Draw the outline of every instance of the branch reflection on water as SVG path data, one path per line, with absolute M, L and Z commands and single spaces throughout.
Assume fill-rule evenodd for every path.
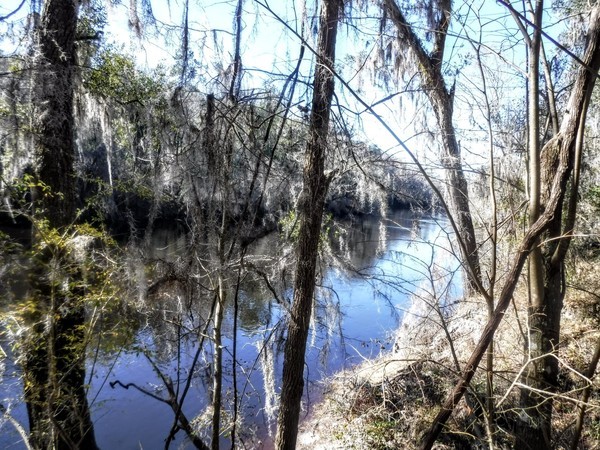
M 281 245 L 276 233 L 260 239 L 222 268 L 204 253 L 207 247 L 174 230 L 156 229 L 147 247 L 129 249 L 125 260 L 129 283 L 135 286 L 113 311 L 113 316 L 105 315 L 96 325 L 96 347 L 87 361 L 94 368 L 89 395 L 98 443 L 101 448 L 164 448 L 166 439 L 180 449 L 183 433 L 189 439 L 207 442 L 210 427 L 214 345 L 212 337 L 212 315 L 217 272 L 221 274 L 227 293 L 222 325 L 223 375 L 221 429 L 222 442 L 230 447 L 229 436 L 233 429 L 240 447 L 270 446 L 273 438 L 282 360 L 286 312 L 291 298 L 293 253 L 290 246 Z M 442 221 L 420 218 L 402 211 L 382 220 L 366 218 L 358 223 L 332 226 L 329 239 L 322 242 L 318 289 L 306 359 L 307 402 L 319 399 L 322 379 L 392 348 L 393 334 L 399 327 L 412 295 L 432 278 L 432 264 L 437 268 L 434 276 L 451 279 L 451 289 L 460 290 L 461 276 L 452 277 L 458 269 Z M 14 384 L 1 393 L 14 399 L 19 395 Z M 25 424 L 23 412 L 15 406 L 12 415 Z M 11 443 L 20 439 L 13 434 Z

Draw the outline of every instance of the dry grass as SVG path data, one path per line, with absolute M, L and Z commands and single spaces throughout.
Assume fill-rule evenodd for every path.
M 457 364 L 461 367 L 469 356 L 487 320 L 487 309 L 480 299 L 466 299 L 442 312 L 432 307 L 433 303 L 423 298 L 416 298 L 398 333 L 393 353 L 339 374 L 331 380 L 324 400 L 303 425 L 299 439 L 299 449 L 412 449 L 435 415 L 440 404 L 456 379 Z M 596 342 L 599 338 L 600 312 L 600 281 L 595 269 L 596 261 L 578 262 L 566 300 L 563 314 L 561 360 L 561 396 L 555 399 L 554 428 L 557 449 L 567 448 L 571 440 L 576 411 L 576 403 L 585 384 L 579 373 L 587 368 Z M 496 448 L 511 448 L 511 430 L 518 416 L 518 375 L 523 365 L 523 351 L 526 333 L 526 290 L 521 288 L 496 335 L 494 343 L 494 396 L 499 405 L 493 430 Z M 461 449 L 482 448 L 487 438 L 482 405 L 485 394 L 485 371 L 480 368 L 471 385 L 469 393 L 457 407 L 436 449 Z M 579 449 L 600 449 L 600 408 L 599 383 L 596 377 L 585 429 Z

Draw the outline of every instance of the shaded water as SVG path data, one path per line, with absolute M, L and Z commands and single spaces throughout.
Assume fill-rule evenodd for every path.
M 395 214 L 385 221 L 368 219 L 337 234 L 332 240 L 330 256 L 321 267 L 321 278 L 306 357 L 306 404 L 319 397 L 320 381 L 334 373 L 391 349 L 394 331 L 398 328 L 413 293 L 432 278 L 448 279 L 457 292 L 461 283 L 442 220 L 418 218 L 404 212 Z M 209 401 L 211 346 L 198 353 L 198 333 L 187 333 L 184 325 L 208 316 L 211 303 L 187 298 L 185 288 L 173 285 L 143 304 L 144 312 L 125 324 L 135 323 L 133 335 L 111 328 L 118 321 L 110 318 L 97 326 L 97 340 L 91 344 L 88 360 L 89 398 L 98 444 L 103 449 L 163 449 L 175 416 L 168 405 L 150 396 L 165 397 L 164 383 L 157 373 L 157 369 L 182 390 L 193 360 L 199 358 L 183 411 L 191 419 L 204 412 Z M 243 425 L 238 427 L 238 444 L 240 448 L 270 448 L 275 421 L 275 393 L 279 391 L 284 333 L 284 307 L 273 301 L 273 296 L 256 277 L 242 282 L 238 300 L 237 361 L 236 369 L 238 398 Z M 27 420 L 25 408 L 18 400 L 22 392 L 19 369 L 7 357 L 0 394 L 1 404 L 11 408 L 11 415 L 26 427 Z M 229 304 L 224 323 L 224 404 L 231 404 L 233 397 L 233 305 Z M 158 230 L 152 244 L 155 258 L 170 260 L 187 251 L 186 238 L 168 230 Z M 260 261 L 269 259 L 277 245 L 277 235 L 271 235 L 257 242 L 248 255 L 258 266 Z M 13 449 L 25 448 L 11 424 L 4 420 L 0 424 L 0 448 Z M 282 272 L 280 287 L 286 299 L 291 297 L 291 281 Z M 191 448 L 181 431 L 170 448 Z M 142 281 L 147 268 L 135 267 L 136 259 L 132 258 L 133 273 L 138 273 Z M 116 381 L 126 385 L 133 383 L 147 392 L 120 387 Z

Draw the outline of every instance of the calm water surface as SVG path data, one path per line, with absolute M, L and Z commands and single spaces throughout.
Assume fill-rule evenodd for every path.
M 443 219 L 418 218 L 404 212 L 395 214 L 385 221 L 369 219 L 348 228 L 331 241 L 331 254 L 335 257 L 321 267 L 321 278 L 309 341 L 305 374 L 308 381 L 305 398 L 307 405 L 319 396 L 323 379 L 345 368 L 390 350 L 393 344 L 393 336 L 410 304 L 411 295 L 432 277 L 451 279 L 451 288 L 458 293 L 461 281 L 445 230 L 447 226 Z M 165 388 L 145 352 L 149 354 L 156 367 L 175 382 L 186 379 L 198 346 L 198 339 L 173 325 L 185 310 L 185 292 L 174 288 L 157 300 L 154 313 L 149 313 L 139 325 L 135 334 L 118 345 L 100 345 L 98 352 L 91 350 L 88 365 L 90 380 L 89 398 L 98 444 L 103 450 L 122 449 L 163 449 L 173 421 L 173 413 L 169 406 L 133 388 L 111 387 L 111 382 L 132 383 L 159 397 L 165 397 Z M 239 448 L 271 448 L 275 421 L 275 398 L 281 377 L 284 321 L 282 307 L 275 302 L 269 292 L 255 281 L 243 284 L 239 296 L 236 375 L 243 423 L 239 430 Z M 211 354 L 208 349 L 199 355 L 199 360 L 184 407 L 184 412 L 190 420 L 205 411 L 211 382 L 209 370 Z M 3 362 L 4 378 L 0 390 L 0 402 L 11 410 L 11 415 L 26 427 L 27 423 L 25 407 L 19 400 L 22 390 L 18 370 L 7 357 Z M 233 397 L 233 307 L 224 314 L 224 403 L 229 404 Z M 186 251 L 186 239 L 166 230 L 156 232 L 153 244 L 156 257 L 169 258 Z M 13 426 L 0 418 L 0 449 L 25 449 Z M 273 235 L 260 240 L 250 251 L 260 261 L 260 255 L 270 256 L 276 245 L 277 236 Z M 170 448 L 191 448 L 180 431 Z M 199 307 L 193 306 L 184 315 L 189 321 Z M 98 342 L 102 342 L 107 330 L 99 327 Z M 284 295 L 291 298 L 291 289 L 287 288 Z M 8 344 L 0 341 L 3 348 Z

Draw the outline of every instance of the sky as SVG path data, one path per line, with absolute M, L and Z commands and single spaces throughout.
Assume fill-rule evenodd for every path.
M 269 73 L 279 73 L 281 81 L 292 71 L 296 63 L 300 47 L 300 40 L 290 32 L 262 6 L 254 0 L 245 0 L 242 21 L 242 60 L 245 71 L 242 86 L 246 89 L 260 88 L 270 77 Z M 151 69 L 160 64 L 170 67 L 177 59 L 180 48 L 184 1 L 180 0 L 154 0 L 151 5 L 161 31 L 168 39 L 153 35 L 153 26 L 147 26 L 142 39 L 138 39 L 128 25 L 130 17 L 129 1 L 114 5 L 107 2 L 108 25 L 104 31 L 104 39 L 108 42 L 113 42 L 135 57 L 139 65 Z M 233 59 L 233 23 L 236 1 L 206 0 L 196 1 L 190 0 L 189 22 L 191 31 L 190 48 L 193 52 L 193 57 L 202 63 L 195 67 L 206 79 L 214 78 L 218 71 L 230 64 Z M 303 12 L 299 1 L 272 0 L 263 2 L 285 21 L 288 26 L 300 33 Z M 314 56 L 307 50 L 300 70 L 306 82 L 310 82 L 313 69 Z M 384 148 L 396 145 L 384 132 L 372 133 L 374 142 Z M 22 0 L 2 0 L 0 4 L 0 16 L 12 11 L 20 4 Z M 295 91 L 301 95 L 305 104 L 310 104 L 310 91 L 304 86 Z M 24 21 L 29 7 L 27 1 L 18 14 L 10 18 Z M 315 46 L 315 29 L 306 29 L 305 36 L 311 46 Z M 344 58 L 346 43 L 343 36 L 338 41 L 338 55 Z M 384 93 L 373 93 L 368 100 L 373 101 L 383 97 Z M 368 117 L 369 129 L 379 126 Z M 313 8 L 304 14 L 312 16 L 319 13 Z M 0 35 L 6 31 L 5 24 L 0 23 Z
M 486 0 L 481 2 L 454 2 L 456 8 L 454 25 L 447 44 L 449 67 L 461 72 L 457 77 L 457 104 L 455 122 L 459 128 L 479 127 L 463 112 L 476 97 L 481 82 L 478 70 L 472 63 L 472 48 L 465 37 L 477 39 L 481 30 L 489 47 L 482 51 L 490 67 L 496 67 L 495 72 L 489 74 L 490 79 L 504 76 L 512 82 L 504 85 L 503 101 L 517 100 L 521 93 L 517 74 L 523 71 L 523 45 L 514 45 L 520 38 L 512 20 L 504 8 L 493 1 Z M 287 77 L 295 65 L 301 42 L 260 3 L 266 4 L 293 29 L 300 33 L 303 13 L 300 0 L 245 0 L 242 29 L 242 62 L 245 70 L 242 87 L 246 89 L 259 89 L 271 76 L 266 73 L 275 72 Z M 163 36 L 153 36 L 153 26 L 146 26 L 143 39 L 138 39 L 127 24 L 130 19 L 129 1 L 123 0 L 119 5 L 106 1 L 108 21 L 104 37 L 107 42 L 113 42 L 135 57 L 141 67 L 152 68 L 160 64 L 169 66 L 176 61 L 180 47 L 184 0 L 152 0 L 152 9 Z M 209 80 L 228 67 L 233 59 L 233 22 L 236 0 L 190 0 L 189 22 L 191 31 L 190 48 L 197 63 L 192 63 L 198 74 Z M 373 85 L 372 58 L 360 58 L 362 52 L 366 55 L 374 53 L 377 30 L 376 21 L 348 18 L 340 28 L 338 39 L 336 67 L 367 102 L 372 104 L 405 87 L 390 83 L 389 90 Z M 425 109 L 423 100 L 403 93 L 375 108 L 415 153 L 425 154 L 433 144 L 416 131 L 422 129 L 423 121 L 432 121 L 419 113 Z M 394 154 L 398 151 L 397 141 L 369 114 L 358 115 L 349 112 L 345 120 L 358 131 L 358 137 Z M 347 90 L 342 89 L 338 80 L 336 86 L 337 98 L 342 106 L 356 112 L 363 110 Z M 20 11 L 8 20 L 0 21 L 0 37 L 9 33 L 8 22 L 16 20 L 24 21 L 29 8 L 28 0 Z M 310 83 L 314 60 L 308 51 L 300 70 L 306 82 Z M 0 18 L 16 9 L 23 0 L 1 0 L 0 5 Z M 370 44 L 352 38 L 353 26 L 372 33 Z M 308 43 L 314 46 L 315 30 L 309 26 L 305 33 Z M 310 89 L 302 88 L 298 92 L 307 105 L 310 101 Z M 309 17 L 314 17 L 318 12 L 310 5 L 305 13 Z M 499 61 L 490 49 L 501 51 L 504 61 Z M 427 123 L 427 128 L 434 129 L 435 125 Z M 0 48 L 7 52 L 6 42 Z M 558 35 L 559 28 L 550 31 Z M 507 35 L 513 34 L 514 38 L 507 39 Z M 364 69 L 357 73 L 359 65 Z

